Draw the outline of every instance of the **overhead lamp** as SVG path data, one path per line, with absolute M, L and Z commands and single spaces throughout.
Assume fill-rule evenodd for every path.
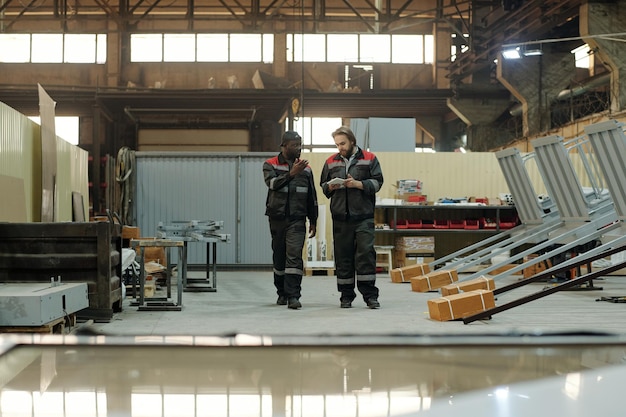
M 538 45 L 524 48 L 523 53 L 524 56 L 539 56 L 543 55 L 543 53 L 541 45 L 540 44 Z
M 510 49 L 506 49 L 502 51 L 502 55 L 504 59 L 520 59 L 521 57 L 520 51 L 520 47 Z

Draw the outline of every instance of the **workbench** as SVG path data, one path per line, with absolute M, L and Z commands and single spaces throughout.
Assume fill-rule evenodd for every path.
M 183 291 L 188 292 L 217 292 L 217 242 L 230 242 L 230 234 L 217 233 L 223 228 L 223 222 L 210 220 L 204 221 L 193 220 L 191 221 L 177 221 L 165 226 L 161 221 L 157 227 L 157 238 L 166 238 L 175 241 L 180 241 L 183 245 L 183 262 L 185 266 L 182 277 L 183 287 Z M 206 274 L 205 278 L 188 277 L 187 256 L 189 242 L 206 242 L 206 262 L 205 266 Z
M 135 301 L 130 304 L 138 307 L 138 311 L 182 311 L 182 306 L 183 281 L 186 274 L 186 257 L 184 251 L 184 245 L 182 241 L 176 241 L 168 239 L 142 240 L 133 239 L 130 243 L 133 248 L 139 247 L 140 251 L 139 284 L 139 292 Z M 179 252 L 179 263 L 177 267 L 178 272 L 177 281 L 177 300 L 175 303 L 172 299 L 171 283 L 172 269 L 171 257 L 167 252 L 166 285 L 167 297 L 145 297 L 145 281 L 146 277 L 145 266 L 145 247 L 164 247 L 168 252 L 170 248 L 178 248 Z

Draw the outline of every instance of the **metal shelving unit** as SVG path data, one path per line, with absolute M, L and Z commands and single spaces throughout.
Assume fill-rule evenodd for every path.
M 388 229 L 376 228 L 376 245 L 395 245 L 395 239 L 399 236 L 434 236 L 435 242 L 434 257 L 437 259 L 489 237 L 500 233 L 503 229 L 514 227 L 517 223 L 517 212 L 514 206 L 487 206 L 451 204 L 447 205 L 377 205 L 375 219 L 377 226 L 381 224 L 389 225 Z M 467 225 L 464 221 L 471 221 Z

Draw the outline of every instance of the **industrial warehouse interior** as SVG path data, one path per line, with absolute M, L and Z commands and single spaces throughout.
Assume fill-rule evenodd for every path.
M 192 1 L 0 1 L 0 209 L 0 415 L 5 416 L 469 416 L 622 416 L 620 397 L 626 358 L 626 164 L 626 87 L 621 82 L 626 0 L 446 0 Z M 275 230 L 269 207 L 283 191 L 308 189 L 307 220 L 297 219 L 309 232 L 315 216 L 316 236 L 303 237 L 302 266 L 275 272 Z M 284 272 L 286 282 L 301 275 L 301 297 L 279 293 L 274 285 Z M 344 234 L 354 223 L 369 229 L 348 245 Z M 354 133 L 355 164 L 344 151 L 346 131 Z M 293 183 L 274 189 L 274 170 Z M 357 282 L 356 298 L 346 300 L 346 282 Z M 289 200 L 292 221 L 299 207 Z M 348 222 L 337 209 L 345 202 Z M 350 252 L 355 271 L 343 261 Z M 342 194 L 330 187 L 337 180 Z

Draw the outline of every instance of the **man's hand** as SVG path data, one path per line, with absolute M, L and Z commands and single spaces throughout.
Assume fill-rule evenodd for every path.
M 348 174 L 348 177 L 344 183 L 344 186 L 348 188 L 355 188 L 363 190 L 363 184 L 361 181 L 355 180 L 352 176 Z
M 311 238 L 315 237 L 316 233 L 316 225 L 310 225 L 309 228 L 309 238 Z
M 294 177 L 301 173 L 308 165 L 308 160 L 298 159 L 294 162 L 294 163 L 289 173 L 291 177 Z

